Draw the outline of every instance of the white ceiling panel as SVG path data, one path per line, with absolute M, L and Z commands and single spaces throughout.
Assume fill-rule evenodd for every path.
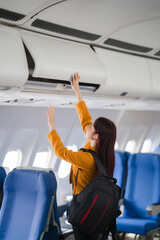
M 49 4 L 53 4 L 60 1 L 54 0 L 22 0 L 0 0 L 0 8 L 6 9 L 12 11 L 24 14 L 25 15 L 27 15 L 39 8 L 42 7 L 43 7 Z
M 12 25 L 16 25 L 18 26 L 22 25 L 30 19 L 39 12 L 40 12 L 44 9 L 45 9 L 51 5 L 58 4 L 56 3 L 60 2 L 64 0 L 33 0 L 35 1 L 29 0 L 11 0 L 13 1 L 7 0 L 0 0 L 0 22 L 8 23 Z
M 61 25 L 93 33 L 98 34 L 104 36 L 109 36 L 109 35 L 125 26 L 127 26 L 136 22 L 159 16 L 159 12 L 157 12 L 160 8 L 160 0 L 140 0 L 142 1 L 136 0 L 135 1 L 129 0 L 119 0 L 121 1 L 113 0 L 80 0 L 68 0 L 61 3 L 51 7 L 38 14 L 36 18 L 40 19 Z
M 110 38 L 117 39 L 115 40 L 120 40 L 126 42 L 143 46 L 154 48 L 160 48 L 160 19 L 153 19 L 151 20 L 135 24 L 128 27 L 126 27 L 110 35 Z

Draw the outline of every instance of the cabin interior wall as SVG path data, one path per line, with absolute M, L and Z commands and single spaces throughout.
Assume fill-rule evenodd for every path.
M 49 131 L 46 113 L 47 108 L 43 107 L 7 106 L 0 106 L 1 117 L 0 118 L 0 130 L 1 134 L 0 145 L 0 164 L 3 160 L 6 152 L 14 148 L 21 148 L 24 153 L 22 165 L 32 165 L 35 155 L 39 148 L 44 147 L 51 147 L 47 139 L 47 135 Z M 122 110 L 96 109 L 89 109 L 93 120 L 100 116 L 103 116 L 108 118 L 115 122 L 117 126 L 117 140 L 119 144 L 119 149 L 123 151 L 128 140 L 136 139 L 137 144 L 136 151 L 140 151 L 141 146 L 145 138 L 150 137 L 154 139 L 154 143 L 159 141 L 160 116 L 160 112 L 140 111 L 135 111 L 123 110 L 123 114 L 120 114 Z M 80 125 L 76 110 L 72 108 L 56 108 L 56 117 L 55 121 L 57 130 L 64 144 L 68 146 L 75 144 L 79 149 L 85 141 Z M 55 167 L 52 162 L 49 167 Z M 30 151 L 30 155 L 26 154 Z
M 2 106 L 0 108 L 1 115 L 0 120 L 0 164 L 1 166 L 8 151 L 16 150 L 19 149 L 22 153 L 22 159 L 21 166 L 32 166 L 37 152 L 46 148 L 51 150 L 51 155 L 48 168 L 52 168 L 57 172 L 60 166 L 61 160 L 57 158 L 52 150 L 46 135 L 49 133 L 49 128 L 47 122 L 46 107 L 10 106 Z M 118 150 L 124 151 L 127 141 L 134 139 L 136 142 L 135 152 L 140 151 L 145 138 L 150 138 L 153 140 L 154 148 L 160 141 L 160 137 L 159 133 L 160 127 L 160 112 L 137 111 L 102 109 L 89 109 L 91 115 L 93 120 L 100 116 L 103 116 L 108 118 L 115 122 L 117 126 L 117 139 L 119 147 Z M 74 108 L 56 108 L 56 113 L 55 124 L 64 146 L 69 146 L 76 145 L 78 149 L 82 147 L 85 141 L 81 128 L 78 116 Z M 64 178 L 59 178 L 57 173 L 58 190 L 57 194 L 58 198 L 58 204 L 60 205 L 64 204 L 67 195 L 72 195 L 72 190 L 68 180 L 68 175 Z
M 131 140 L 135 140 L 136 144 L 136 146 L 134 152 L 138 152 L 140 151 L 142 146 L 145 139 L 150 138 L 153 143 L 152 150 L 153 150 L 156 141 L 158 145 L 159 137 L 159 131 L 156 132 L 154 129 L 159 129 L 160 125 L 160 113 L 155 111 L 129 111 L 129 110 L 124 112 L 119 122 L 117 127 L 118 129 L 118 133 L 117 140 L 119 144 L 119 150 L 120 150 L 124 151 L 125 146 L 127 142 Z

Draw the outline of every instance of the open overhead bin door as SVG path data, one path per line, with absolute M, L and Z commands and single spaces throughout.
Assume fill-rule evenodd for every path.
M 118 96 L 135 99 L 142 98 L 146 96 L 151 93 L 152 85 L 151 81 L 151 77 L 149 67 L 146 59 L 142 57 L 122 53 L 103 49 L 95 47 L 96 53 L 106 70 L 107 74 L 107 80 L 103 87 L 98 89 L 97 93 L 110 95 L 116 97 L 114 96 Z
M 73 42 L 43 35 L 25 31 L 20 32 L 24 42 L 24 43 L 29 51 L 33 59 L 35 64 L 32 75 L 35 78 L 41 78 L 41 82 L 46 79 L 51 79 L 50 84 L 54 80 L 58 80 L 59 82 L 64 81 L 71 81 L 71 75 L 75 72 L 79 72 L 81 76 L 80 82 L 88 84 L 94 84 L 98 86 L 106 82 L 106 73 L 104 68 L 100 61 L 97 57 L 96 54 L 90 46 L 83 44 Z
M 27 61 L 24 48 L 19 32 L 12 28 L 7 26 L 4 26 L 0 25 L 0 90 L 6 89 L 10 87 L 22 87 L 27 80 L 28 76 L 28 68 Z

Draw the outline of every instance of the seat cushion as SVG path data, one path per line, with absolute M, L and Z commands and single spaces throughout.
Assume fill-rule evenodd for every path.
M 134 233 L 142 235 L 146 235 L 149 231 L 157 228 L 158 226 L 158 222 L 154 220 L 147 219 L 135 218 L 127 218 L 119 217 L 117 220 L 117 231 L 120 232 L 130 233 Z

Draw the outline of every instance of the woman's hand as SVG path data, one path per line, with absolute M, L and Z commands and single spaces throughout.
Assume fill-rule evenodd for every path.
M 71 85 L 74 92 L 77 93 L 79 90 L 79 83 L 80 77 L 78 72 L 76 73 L 73 74 L 75 75 L 72 75 Z
M 72 77 L 71 85 L 74 92 L 76 93 L 77 99 L 78 102 L 83 101 L 81 93 L 79 88 L 79 84 L 80 76 L 78 72 L 76 73 L 74 73 L 74 75 Z
M 54 124 L 55 118 L 55 111 L 54 107 L 50 106 L 49 105 L 48 111 L 46 111 L 48 118 L 48 124 L 51 132 L 53 129 L 55 129 L 55 122 Z

